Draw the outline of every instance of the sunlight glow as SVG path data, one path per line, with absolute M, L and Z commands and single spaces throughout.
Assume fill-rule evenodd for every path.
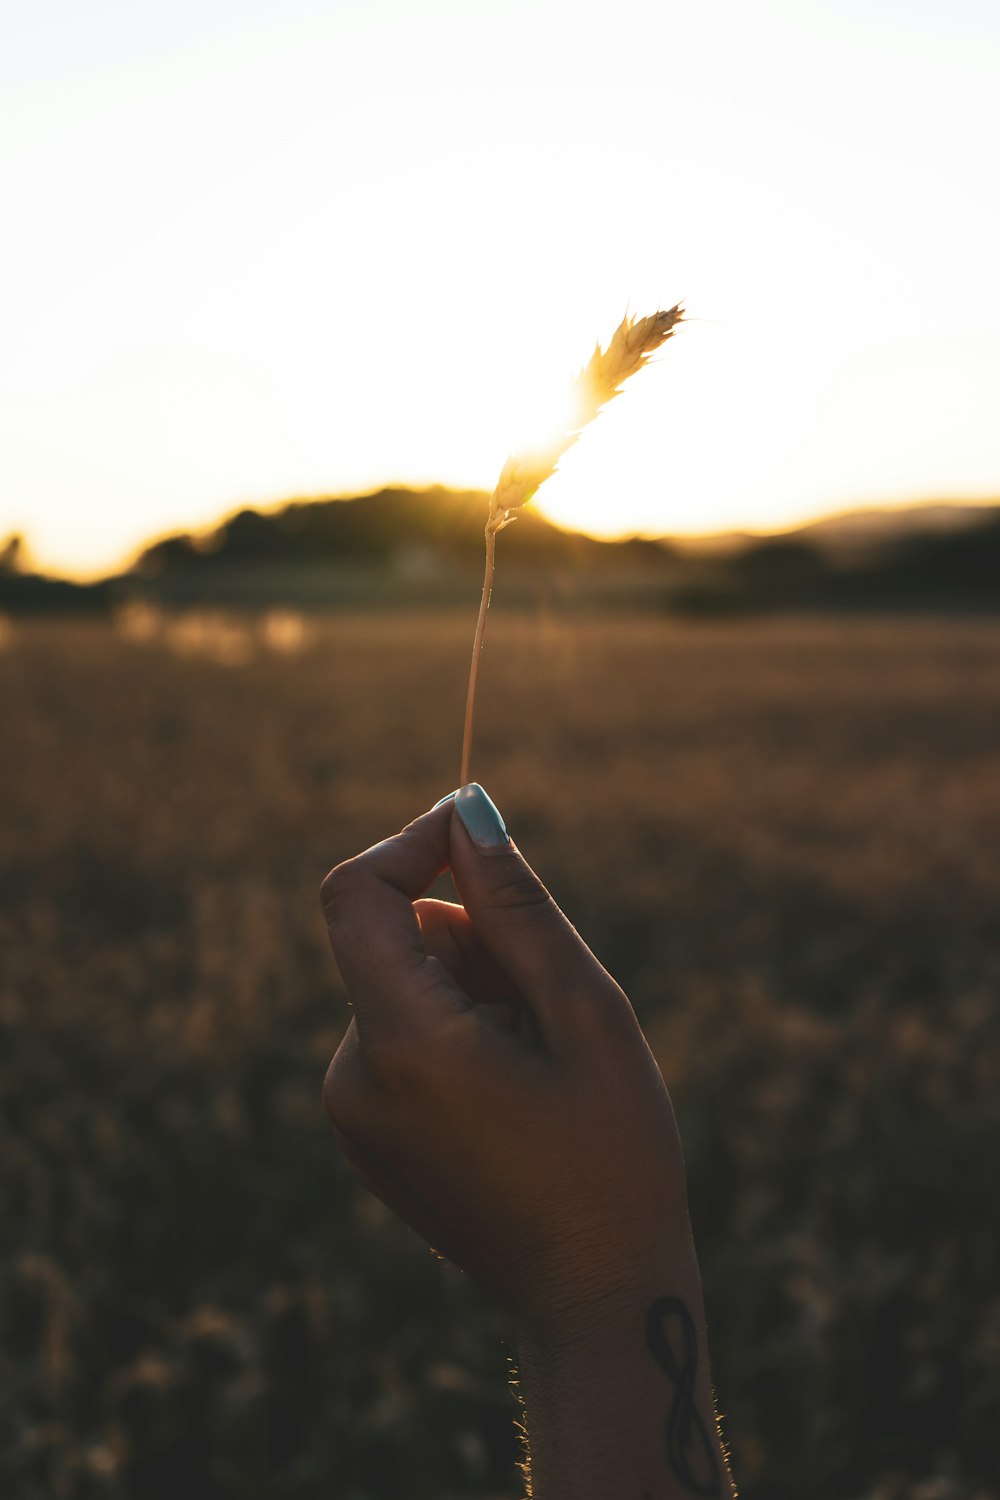
M 560 522 L 609 534 L 777 527 L 853 504 L 1000 495 L 1000 198 L 989 191 L 1000 124 L 1000 11 L 972 0 L 942 9 L 768 0 L 674 13 L 649 0 L 626 0 L 614 10 L 562 0 L 319 4 L 180 0 L 167 11 L 110 0 L 98 20 L 66 0 L 37 0 L 8 14 L 0 57 L 4 102 L 0 174 L 11 232 L 0 245 L 0 534 L 23 529 L 42 563 L 85 573 L 115 565 L 156 531 L 205 525 L 238 506 L 408 482 L 493 486 L 507 453 L 551 420 L 572 376 L 630 307 L 640 314 L 683 298 L 691 320 L 585 435 L 535 502 Z

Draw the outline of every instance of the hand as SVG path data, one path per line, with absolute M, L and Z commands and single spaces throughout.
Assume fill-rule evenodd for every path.
M 324 1103 L 343 1150 L 369 1188 L 450 1260 L 494 1290 L 521 1325 L 543 1340 L 608 1320 L 662 1286 L 667 1267 L 694 1266 L 678 1132 L 663 1081 L 627 997 L 584 943 L 516 849 L 486 793 L 473 784 L 374 848 L 334 868 L 321 892 L 331 940 L 355 1014 L 325 1078 Z M 420 899 L 434 879 L 450 867 L 463 905 Z

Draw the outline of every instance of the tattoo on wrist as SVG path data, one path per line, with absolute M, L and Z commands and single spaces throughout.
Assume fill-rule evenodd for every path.
M 669 1377 L 675 1389 L 666 1422 L 665 1438 L 667 1459 L 677 1479 L 696 1495 L 710 1497 L 721 1495 L 720 1469 L 715 1441 L 695 1405 L 695 1384 L 698 1362 L 697 1334 L 690 1314 L 681 1299 L 663 1296 L 649 1308 L 646 1325 L 647 1344 L 653 1358 Z

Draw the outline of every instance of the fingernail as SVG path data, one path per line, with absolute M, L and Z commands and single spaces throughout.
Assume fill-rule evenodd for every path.
M 433 806 L 431 810 L 435 810 L 448 802 L 453 800 L 457 795 L 457 791 L 453 791 L 448 794 L 437 801 Z
M 468 834 L 477 845 L 484 848 L 499 848 L 510 841 L 505 824 L 498 810 L 483 788 L 478 783 L 471 783 L 455 792 L 455 808 Z

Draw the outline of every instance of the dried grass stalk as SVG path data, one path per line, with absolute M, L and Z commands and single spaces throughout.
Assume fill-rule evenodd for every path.
M 583 429 L 619 393 L 623 385 L 673 333 L 684 315 L 680 304 L 641 319 L 625 317 L 604 352 L 598 343 L 590 360 L 572 385 L 571 421 L 564 432 L 542 451 L 508 456 L 492 496 L 486 526 L 486 559 L 484 583 L 474 642 L 464 726 L 460 786 L 469 781 L 474 716 L 479 667 L 493 582 L 496 534 L 517 519 L 518 512 L 554 472 L 560 459 L 579 438 Z

